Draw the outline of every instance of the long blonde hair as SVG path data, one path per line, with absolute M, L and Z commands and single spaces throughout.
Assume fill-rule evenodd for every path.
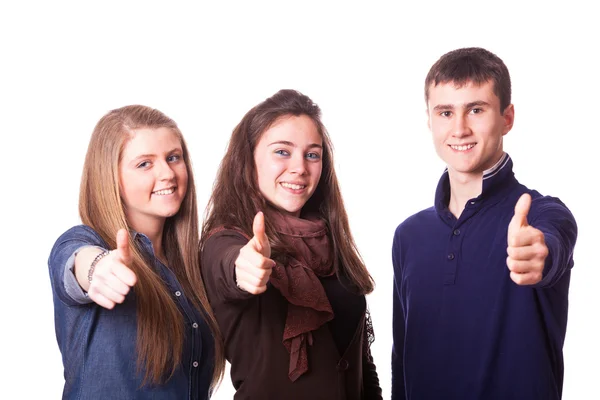
M 119 164 L 125 144 L 130 138 L 133 130 L 143 128 L 169 128 L 179 137 L 188 174 L 187 193 L 177 214 L 166 220 L 163 233 L 163 245 L 170 268 L 182 285 L 185 292 L 197 309 L 202 311 L 211 329 L 215 342 L 214 372 L 212 382 L 213 389 L 223 376 L 225 362 L 222 341 L 215 318 L 207 298 L 199 267 L 199 227 L 196 195 L 190 157 L 183 137 L 175 122 L 158 110 L 139 105 L 132 105 L 110 111 L 97 123 L 89 143 L 82 176 L 79 200 L 79 211 L 82 222 L 95 230 L 111 248 L 116 248 L 116 233 L 122 227 L 129 229 L 119 188 Z M 137 368 L 145 367 L 144 382 L 158 384 L 169 379 L 181 361 L 185 332 L 183 317 L 169 291 L 158 274 L 154 271 L 130 236 L 130 245 L 133 261 L 131 267 L 138 279 L 134 289 L 137 303 Z

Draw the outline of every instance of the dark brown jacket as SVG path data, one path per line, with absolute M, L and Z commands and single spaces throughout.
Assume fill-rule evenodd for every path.
M 366 306 L 351 342 L 344 354 L 340 355 L 327 324 L 313 332 L 313 344 L 308 349 L 309 371 L 293 382 L 288 378 L 289 354 L 281 341 L 287 314 L 287 300 L 270 284 L 266 292 L 256 296 L 239 289 L 235 282 L 235 262 L 240 250 L 249 240 L 233 230 L 225 230 L 212 235 L 205 244 L 201 259 L 202 273 L 208 296 L 225 340 L 226 357 L 231 364 L 231 379 L 236 390 L 235 399 L 286 400 L 304 399 L 317 400 L 337 400 L 382 399 L 376 370 L 370 355 L 367 335 Z M 356 296 L 349 292 L 348 296 Z

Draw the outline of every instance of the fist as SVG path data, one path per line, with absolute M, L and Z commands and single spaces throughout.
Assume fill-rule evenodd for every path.
M 506 263 L 509 270 L 511 279 L 518 285 L 532 285 L 541 281 L 546 258 L 548 254 L 548 249 L 545 243 L 544 234 L 539 230 L 529 225 L 527 219 L 531 204 L 531 196 L 528 194 L 523 194 L 519 199 L 515 207 L 514 215 L 509 224 L 507 233 L 508 243 L 507 251 L 508 255 Z
M 243 290 L 255 295 L 265 292 L 275 262 L 270 258 L 271 250 L 268 238 L 265 231 L 264 213 L 258 212 L 255 217 L 253 223 L 253 237 L 245 246 L 241 248 L 238 256 L 235 262 L 235 269 L 237 286 Z
M 113 250 L 107 255 L 98 261 L 94 270 L 88 291 L 89 297 L 95 302 L 101 306 L 108 309 L 112 309 L 115 305 L 123 302 L 127 294 L 137 281 L 136 275 L 130 268 L 132 260 L 130 252 L 128 237 L 128 232 L 124 229 L 120 229 L 117 234 L 117 249 Z

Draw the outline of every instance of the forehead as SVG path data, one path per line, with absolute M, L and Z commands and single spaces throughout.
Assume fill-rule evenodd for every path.
M 499 97 L 494 93 L 493 81 L 488 81 L 481 84 L 477 84 L 471 81 L 469 81 L 462 85 L 458 85 L 454 82 L 447 82 L 436 85 L 432 83 L 429 88 L 428 106 L 431 108 L 440 105 L 458 105 L 470 103 L 477 101 L 483 101 L 489 104 L 499 104 Z
M 177 133 L 170 128 L 163 127 L 159 128 L 143 128 L 132 130 L 128 141 L 126 141 L 122 151 L 122 159 L 131 159 L 143 154 L 152 155 L 157 155 L 177 149 L 181 149 L 181 142 Z
M 296 144 L 322 144 L 322 138 L 314 121 L 309 117 L 305 115 L 296 116 L 289 115 L 278 118 L 262 135 L 260 141 L 267 144 L 278 141 L 287 141 Z

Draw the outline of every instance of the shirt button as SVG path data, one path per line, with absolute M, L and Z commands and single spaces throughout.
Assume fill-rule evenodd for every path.
M 181 292 L 180 291 L 176 291 L 175 294 L 177 297 L 181 296 Z
M 193 363 L 193 367 L 197 368 L 199 364 L 197 361 L 194 361 Z
M 452 260 L 456 257 L 455 256 L 453 253 L 449 253 L 451 254 L 448 254 L 447 258 L 449 259 L 447 260 Z
M 338 362 L 337 369 L 340 371 L 346 371 L 349 367 L 349 363 L 347 360 L 343 359 L 342 359 Z
M 476 201 L 471 201 L 470 203 L 471 205 L 475 205 L 476 203 Z
M 454 235 L 457 236 L 460 234 L 460 230 L 459 229 L 455 229 L 453 232 Z
M 198 328 L 198 324 L 194 322 L 193 325 L 192 323 L 193 328 Z

